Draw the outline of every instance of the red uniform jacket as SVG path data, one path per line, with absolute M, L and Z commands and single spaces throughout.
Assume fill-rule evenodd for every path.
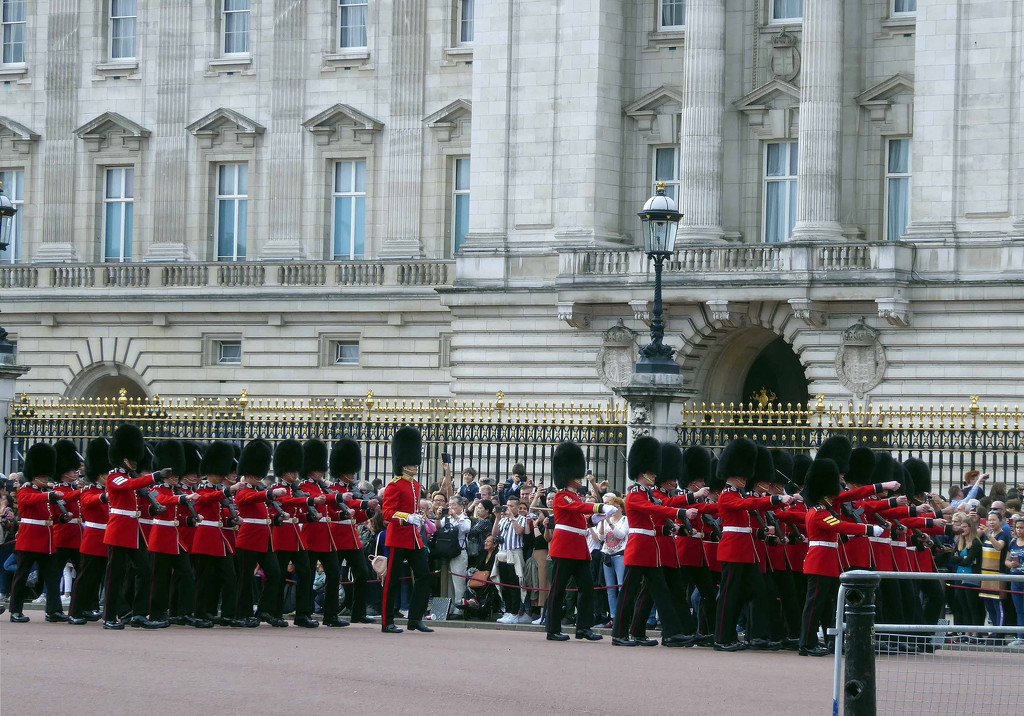
M 174 495 L 171 487 L 164 485 L 154 488 L 155 497 L 158 503 L 167 508 L 165 512 L 152 518 L 152 522 L 147 539 L 147 547 L 150 552 L 169 554 L 177 554 L 185 548 L 181 543 L 179 535 L 179 522 L 183 524 L 188 511 L 180 506 L 181 496 Z
M 677 518 L 679 508 L 656 504 L 653 500 L 657 495 L 640 486 L 633 486 L 625 500 L 625 511 L 629 526 L 628 536 L 624 557 L 625 566 L 654 567 L 662 566 L 663 562 L 660 545 L 657 536 L 661 531 L 666 519 L 673 521 Z M 665 548 L 671 552 L 671 561 L 676 559 L 674 544 Z M 684 495 L 672 500 L 687 500 Z
M 776 511 L 775 516 L 780 525 L 795 528 L 802 536 L 806 536 L 806 506 L 801 502 L 791 504 L 785 509 Z M 808 549 L 806 541 L 801 541 L 794 544 L 789 539 L 790 534 L 786 534 L 783 540 L 783 546 L 787 567 L 794 572 L 802 573 L 804 560 Z M 789 533 L 793 530 L 784 530 Z
M 141 514 L 138 497 L 136 491 L 154 484 L 153 475 L 149 474 L 132 479 L 126 472 L 119 468 L 110 472 L 106 479 L 106 488 L 109 504 L 109 518 L 104 540 L 105 544 L 135 549 L 139 547 L 140 526 L 139 519 Z M 148 501 L 144 507 L 148 510 Z
M 72 519 L 68 522 L 61 524 L 54 521 L 53 529 L 54 533 L 53 539 L 55 548 L 60 549 L 64 548 L 68 549 L 79 550 L 82 533 L 80 504 L 79 499 L 83 490 L 75 490 L 71 485 L 62 483 L 55 488 L 59 490 L 64 494 L 63 498 L 67 510 Z
M 786 554 L 786 538 L 784 533 L 785 525 L 779 517 L 784 511 L 780 508 L 778 512 L 768 511 L 764 512 L 766 521 L 769 526 L 775 526 L 775 535 L 774 544 L 769 544 L 766 535 L 765 546 L 766 555 L 768 563 L 773 571 L 784 571 L 788 568 L 788 564 Z M 771 512 L 777 524 L 773 525 L 767 517 L 768 512 Z
M 555 527 L 549 549 L 549 557 L 568 559 L 587 560 L 591 559 L 586 537 L 586 532 L 590 525 L 590 517 L 600 511 L 601 506 L 594 503 L 586 503 L 575 491 L 563 490 L 555 494 L 552 502 Z
M 704 544 L 706 525 L 699 516 L 697 520 L 691 521 L 695 532 L 690 536 L 681 531 L 676 539 L 676 552 L 679 565 L 685 567 L 699 567 L 708 565 L 705 553 Z M 717 505 L 710 503 L 698 503 L 692 506 L 702 515 L 706 514 L 713 515 L 717 514 Z
M 656 531 L 656 539 L 659 552 L 660 566 L 664 566 L 676 568 L 680 566 L 677 550 L 677 540 L 682 539 L 671 534 L 665 534 L 665 528 L 670 523 L 677 524 L 677 515 L 673 515 L 669 521 L 661 520 L 655 521 L 661 525 Z M 681 495 L 672 496 L 656 486 L 652 492 L 664 505 L 682 507 L 691 505 L 689 494 L 685 493 Z
M 222 489 L 208 484 L 200 486 L 197 491 L 200 496 L 192 505 L 202 519 L 196 528 L 190 550 L 194 554 L 202 554 L 221 557 L 233 554 L 231 547 L 225 538 L 221 526 L 221 507 L 220 503 L 224 496 Z
M 108 552 L 107 546 L 104 542 L 105 532 L 109 516 L 109 509 L 107 504 L 102 501 L 101 497 L 104 493 L 103 488 L 93 485 L 84 489 L 79 499 L 82 523 L 82 536 L 79 550 L 82 555 L 87 554 L 93 556 L 106 557 Z
M 289 494 L 278 499 L 288 517 L 282 524 L 273 526 L 272 531 L 273 550 L 292 552 L 308 549 L 301 525 L 303 524 L 307 513 L 308 498 Z M 290 491 L 290 487 L 286 486 Z
M 743 563 L 755 563 L 755 550 L 753 532 L 748 511 L 769 508 L 781 504 L 776 495 L 756 498 L 742 496 L 739 491 L 731 487 L 727 487 L 721 492 L 718 503 L 723 535 L 717 551 L 717 558 L 720 562 Z
M 808 535 L 810 539 L 808 552 L 804 564 L 804 573 L 808 575 L 818 575 L 838 578 L 840 574 L 840 565 L 837 540 L 837 534 L 864 535 L 871 531 L 871 526 L 850 522 L 845 522 L 836 518 L 822 505 L 817 505 L 808 510 L 806 520 Z
M 272 501 L 271 490 L 260 490 L 247 484 L 236 493 L 234 498 L 242 524 L 240 525 L 236 538 L 236 548 L 261 553 L 274 550 L 271 538 L 272 512 L 268 504 Z
M 365 509 L 369 506 L 367 501 L 352 501 L 347 504 L 348 510 L 347 514 L 342 507 L 327 504 L 328 514 L 331 520 L 330 527 L 332 538 L 336 549 L 340 551 L 359 550 L 363 547 L 358 535 L 357 525 L 365 523 L 368 519 Z M 341 483 L 331 486 L 332 491 L 338 494 L 340 499 L 349 492 L 348 485 Z
M 188 526 L 184 520 L 179 520 L 178 535 L 179 541 L 185 551 L 191 554 L 195 532 L 199 528 Z M 189 486 L 182 486 L 180 490 L 189 495 L 195 491 Z
M 42 491 L 31 482 L 19 488 L 16 495 L 20 522 L 15 544 L 15 551 L 54 554 L 56 550 L 53 538 L 53 525 L 55 521 L 56 511 L 50 503 L 50 493 Z M 54 490 L 58 494 L 63 494 L 58 490 Z
M 403 477 L 396 477 L 385 487 L 382 503 L 383 518 L 387 523 L 385 546 L 407 549 L 419 549 L 424 547 L 418 528 L 406 523 L 406 519 L 418 510 L 420 487 L 419 482 Z
M 339 549 L 334 542 L 330 524 L 331 520 L 328 504 L 336 508 L 341 495 L 335 492 L 326 493 L 317 482 L 309 480 L 300 484 L 300 489 L 314 498 L 323 495 L 327 495 L 327 503 L 313 506 L 321 516 L 320 521 L 313 523 L 303 523 L 301 528 L 303 540 L 310 551 L 325 553 Z

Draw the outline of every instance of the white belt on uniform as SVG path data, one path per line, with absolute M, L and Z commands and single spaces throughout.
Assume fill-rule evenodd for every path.
M 338 520 L 332 521 L 333 524 L 344 525 L 349 525 L 353 524 L 353 520 L 349 519 L 347 520 Z
M 49 520 L 41 520 L 25 518 L 21 518 L 20 523 L 23 524 L 41 526 L 51 526 L 53 521 Z
M 810 547 L 823 547 L 837 549 L 838 547 L 836 542 L 822 541 L 810 541 L 809 544 Z
M 241 518 L 241 521 L 246 524 L 252 524 L 267 525 L 271 524 L 272 520 L 268 518 L 267 519 L 255 518 Z
M 140 518 L 138 523 L 143 524 L 152 525 L 156 523 L 156 521 L 157 520 Z
M 629 534 L 639 534 L 648 536 L 653 537 L 655 536 L 655 531 L 646 529 L 638 528 L 631 528 L 627 529 Z
M 874 543 L 885 544 L 891 544 L 891 539 L 883 537 L 868 537 L 869 541 Z
M 155 526 L 170 527 L 178 527 L 178 520 L 167 520 L 155 519 L 150 522 Z
M 107 526 L 106 523 L 98 523 L 94 522 L 84 521 L 83 524 L 84 527 L 96 529 L 105 530 Z
M 81 524 L 82 521 L 81 518 L 73 518 L 68 520 L 63 524 Z
M 901 547 L 905 548 L 908 546 L 906 541 L 900 541 L 892 540 L 891 543 L 892 546 Z
M 329 523 L 330 521 L 329 517 L 320 517 L 318 521 L 320 523 Z
M 558 530 L 567 531 L 576 534 L 585 536 L 587 534 L 587 530 L 582 528 L 577 528 L 566 525 L 556 524 L 555 529 L 557 532 Z
M 722 533 L 735 533 L 752 534 L 752 528 L 748 527 L 724 526 L 726 527 L 722 527 Z
M 129 517 L 140 517 L 141 513 L 137 511 L 112 508 L 108 511 L 112 515 L 117 515 Z
M 198 523 L 197 526 L 201 526 L 214 527 L 221 528 L 219 521 L 207 521 L 205 520 Z
M 703 539 L 704 537 L 704 533 L 702 532 L 694 532 L 693 534 L 689 535 L 689 537 L 697 539 Z

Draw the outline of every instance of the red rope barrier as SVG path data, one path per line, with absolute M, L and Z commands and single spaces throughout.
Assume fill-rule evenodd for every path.
M 1024 590 L 1000 589 L 995 589 L 971 586 L 969 585 L 949 583 L 949 586 L 955 589 L 962 589 L 1004 594 L 1024 594 Z M 983 579 L 980 581 L 1001 581 L 997 579 L 993 580 L 987 580 Z

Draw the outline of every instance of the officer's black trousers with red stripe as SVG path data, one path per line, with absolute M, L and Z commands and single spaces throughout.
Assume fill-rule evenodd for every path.
M 138 548 L 115 546 L 108 546 L 108 554 L 105 587 L 106 600 L 104 614 L 104 621 L 115 621 L 122 612 L 121 603 L 126 574 L 130 564 L 132 569 L 133 585 L 131 611 L 133 616 L 147 616 L 149 609 L 151 582 L 151 570 L 148 553 L 145 546 L 145 542 L 140 534 Z
M 592 627 L 594 611 L 593 581 L 589 559 L 550 558 L 553 563 L 552 581 L 548 604 L 548 618 L 547 633 L 552 634 L 560 632 L 563 615 L 566 589 L 570 580 L 575 577 L 578 597 L 576 631 L 584 631 Z
M 642 587 L 646 590 L 658 611 L 662 626 L 662 639 L 678 635 L 682 630 L 673 599 L 661 567 L 645 567 L 633 565 L 627 565 L 624 570 L 623 585 L 621 589 L 612 632 L 614 638 L 628 638 L 634 622 L 638 621 Z M 635 631 L 642 631 L 643 627 L 634 627 Z
M 747 639 L 766 639 L 768 634 L 767 618 L 769 610 L 763 576 L 757 563 L 720 562 L 722 568 L 716 622 L 715 641 L 720 644 L 729 644 L 737 641 L 736 625 L 740 611 L 749 602 L 753 602 L 747 626 Z
M 382 613 L 382 626 L 388 626 L 394 623 L 394 612 L 401 593 L 401 587 L 398 578 L 400 564 L 407 563 L 413 578 L 413 586 L 408 615 L 410 625 L 423 620 L 427 607 L 430 587 L 429 560 L 425 549 L 409 549 L 390 547 L 387 568 L 383 584 Z
M 99 608 L 99 590 L 105 574 L 107 557 L 87 554 L 82 554 L 80 565 L 73 589 L 69 611 L 70 616 L 82 618 L 84 611 L 92 611 Z
M 827 634 L 828 629 L 834 626 L 834 619 L 839 582 L 838 577 L 807 574 L 807 594 L 802 615 L 799 645 L 810 650 L 819 646 L 817 631 L 820 624 L 823 632 Z
M 17 565 L 11 589 L 11 595 L 9 607 L 12 614 L 21 613 L 23 609 L 27 579 L 34 563 L 37 567 L 38 583 L 45 585 L 46 597 L 46 614 L 54 614 L 62 612 L 62 605 L 60 599 L 60 577 L 62 565 L 58 565 L 56 556 L 51 554 L 21 551 L 17 551 Z

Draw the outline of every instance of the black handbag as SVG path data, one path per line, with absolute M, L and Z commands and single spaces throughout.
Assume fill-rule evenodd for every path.
M 459 531 L 457 526 L 450 521 L 443 521 L 441 527 L 432 535 L 430 543 L 430 552 L 432 556 L 449 559 L 451 559 L 459 555 L 462 550 L 459 544 Z

